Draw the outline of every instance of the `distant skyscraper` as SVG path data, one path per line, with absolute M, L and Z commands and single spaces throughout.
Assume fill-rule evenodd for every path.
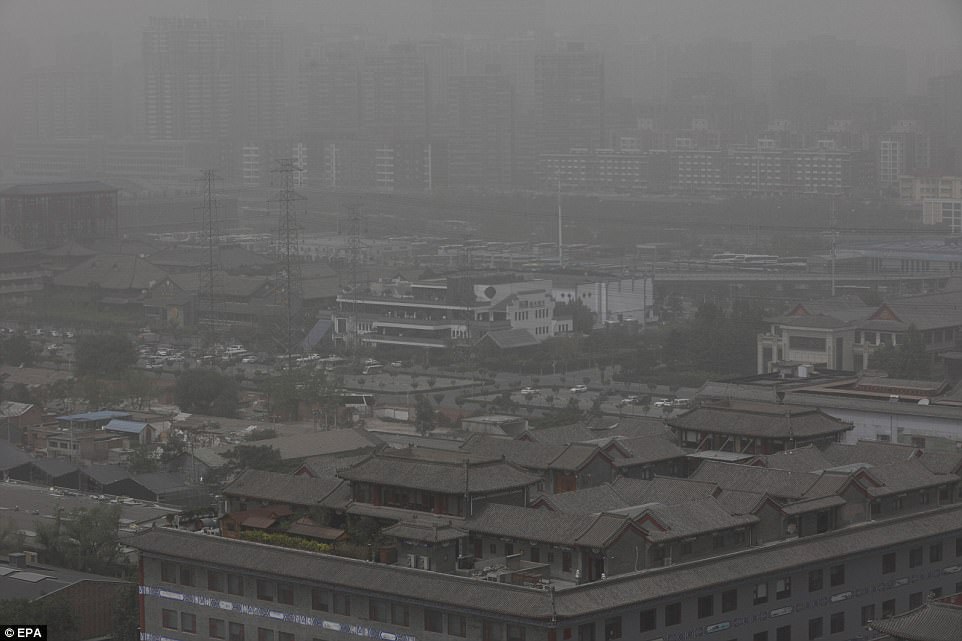
M 286 82 L 282 33 L 263 20 L 213 20 L 170 18 L 152 18 L 143 35 L 143 54 L 145 69 L 146 128 L 149 136 L 156 139 L 226 138 L 256 140 L 282 135 L 286 120 Z
M 434 31 L 440 34 L 457 35 L 514 36 L 545 29 L 546 0 L 432 0 L 432 12 Z
M 555 52 L 535 55 L 535 77 L 536 111 L 538 135 L 537 148 L 545 152 L 564 152 L 574 148 L 596 149 L 602 145 L 604 124 L 604 70 L 603 57 L 599 52 L 588 50 L 580 43 L 568 43 L 566 48 Z
M 928 119 L 928 129 L 931 134 L 943 142 L 943 153 L 938 163 L 943 171 L 958 174 L 962 173 L 962 70 L 930 79 L 927 93 L 930 109 L 930 115 Z
M 492 188 L 509 188 L 512 183 L 514 140 L 514 103 L 512 86 L 504 75 L 492 73 L 484 75 L 460 76 L 451 79 L 448 94 L 447 118 L 449 182 L 454 185 L 474 185 Z
M 361 71 L 363 59 L 364 42 L 348 40 L 323 43 L 310 47 L 298 61 L 298 131 L 331 134 L 338 136 L 356 135 L 361 125 Z
M 110 69 L 100 72 L 61 68 L 48 68 L 29 73 L 21 78 L 20 89 L 22 104 L 23 123 L 19 133 L 23 137 L 40 139 L 85 137 L 93 135 L 104 135 L 110 132 L 112 96 Z
M 428 134 L 428 104 L 426 66 L 423 57 L 414 44 L 406 43 L 391 46 L 387 51 L 366 54 L 361 73 L 361 123 L 365 135 L 384 139 L 411 138 L 425 138 Z

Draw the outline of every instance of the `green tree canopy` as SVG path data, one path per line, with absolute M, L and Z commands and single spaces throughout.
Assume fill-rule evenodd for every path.
M 556 304 L 554 310 L 554 314 L 556 318 L 566 317 L 571 316 L 573 321 L 572 328 L 576 333 L 590 334 L 594 326 L 595 316 L 584 304 L 581 300 L 575 300 L 571 302 L 564 302 Z
M 234 470 L 254 469 L 268 471 L 283 471 L 285 467 L 278 450 L 266 445 L 254 445 L 240 444 L 223 453 L 228 462 L 228 467 Z
M 120 558 L 120 545 L 118 539 L 118 529 L 121 510 L 119 505 L 97 505 L 91 508 L 80 508 L 72 510 L 66 518 L 59 511 L 53 522 L 36 522 L 35 527 L 38 542 L 45 548 L 44 557 L 52 564 L 88 572 L 108 574 L 115 570 Z
M 64 598 L 55 596 L 36 600 L 20 599 L 9 599 L 0 601 L 0 621 L 8 625 L 30 625 L 43 624 L 47 625 L 47 638 L 54 639 L 70 639 L 77 638 L 78 628 L 68 604 Z
M 234 417 L 238 404 L 238 387 L 236 382 L 230 377 L 211 369 L 192 369 L 178 375 L 174 391 L 174 401 L 182 411 L 186 412 L 225 417 Z
M 22 335 L 15 335 L 0 341 L 0 361 L 5 364 L 18 366 L 22 364 L 28 366 L 34 362 L 35 354 L 33 349 L 28 339 Z
M 872 355 L 869 364 L 874 368 L 883 370 L 892 378 L 920 380 L 929 380 L 933 375 L 932 359 L 925 349 L 924 339 L 920 331 L 913 324 L 906 332 L 897 346 L 884 345 Z
M 415 428 L 418 433 L 424 435 L 432 431 L 436 425 L 436 412 L 427 395 L 416 395 L 415 410 Z
M 82 335 L 77 342 L 75 351 L 77 372 L 82 375 L 96 375 L 114 377 L 119 377 L 123 372 L 136 363 L 137 357 L 133 344 L 126 336 L 118 334 Z

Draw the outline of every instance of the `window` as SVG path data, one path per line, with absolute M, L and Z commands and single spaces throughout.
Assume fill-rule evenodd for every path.
M 811 640 L 817 639 L 823 636 L 823 619 L 819 617 L 819 618 L 810 619 L 808 623 L 808 639 Z
M 540 548 L 536 546 L 532 546 L 529 551 L 530 558 L 531 562 L 540 563 Z
M 425 631 L 439 633 L 443 633 L 443 616 L 441 612 L 437 610 L 425 609 L 424 612 L 424 627 Z
M 192 633 L 196 633 L 196 614 L 184 612 L 181 615 L 181 625 L 180 629 L 185 632 Z
M 731 590 L 724 591 L 721 596 L 721 608 L 723 613 L 735 610 L 737 609 L 737 598 L 738 594 L 736 589 L 729 589 Z
M 882 603 L 882 618 L 884 619 L 891 618 L 895 613 L 895 599 L 890 599 Z
M 311 606 L 313 610 L 328 612 L 329 610 L 330 593 L 326 590 L 316 588 L 312 588 L 311 595 Z
M 921 566 L 923 562 L 923 547 L 917 547 L 910 549 L 909 554 L 909 567 L 913 568 Z
M 334 598 L 334 613 L 339 615 L 350 616 L 351 611 L 350 604 L 350 598 L 348 595 L 335 593 Z
M 244 629 L 244 625 L 240 623 L 230 622 L 228 624 L 228 641 L 244 641 L 245 632 Z
M 863 606 L 861 610 L 861 616 L 860 621 L 862 626 L 866 625 L 871 621 L 875 619 L 875 604 L 868 604 L 870 605 Z
M 791 641 L 791 625 L 785 625 L 787 626 L 782 626 L 776 629 L 776 641 Z
M 391 609 L 391 620 L 392 624 L 408 627 L 410 626 L 410 616 L 408 607 L 400 604 L 392 604 Z
M 956 557 L 962 556 L 962 537 L 957 537 L 955 541 L 955 553 Z
M 482 621 L 482 641 L 503 641 L 504 638 L 503 633 L 503 624 L 491 621 Z
M 753 589 L 753 600 L 754 606 L 768 602 L 767 583 L 762 582 L 755 585 Z
M 829 570 L 830 585 L 834 587 L 845 584 L 845 567 L 843 563 L 839 565 L 831 566 Z
M 239 575 L 230 574 L 227 578 L 228 594 L 244 596 L 244 584 L 243 577 Z
M 161 580 L 170 583 L 176 583 L 177 578 L 176 564 L 169 562 L 161 562 Z
M 270 601 L 274 601 L 274 583 L 270 581 L 257 579 L 256 584 L 256 590 L 257 598 L 261 600 Z
M 798 350 L 823 352 L 826 351 L 826 339 L 817 337 L 795 336 L 789 336 L 789 349 Z
M 665 607 L 665 626 L 671 626 L 680 624 L 681 620 L 681 603 L 673 603 Z
M 931 563 L 940 562 L 943 557 L 943 547 L 941 543 L 937 543 L 930 546 L 929 551 L 929 562 Z
M 813 592 L 821 590 L 823 587 L 823 569 L 817 569 L 815 570 L 811 570 L 808 575 L 808 588 L 809 592 Z
M 225 639 L 225 622 L 221 619 L 210 618 L 208 621 L 208 636 L 215 639 Z
M 697 605 L 698 613 L 698 618 L 705 618 L 713 615 L 713 605 L 714 603 L 712 594 L 707 596 L 699 597 Z
M 194 586 L 195 584 L 194 571 L 192 567 L 186 566 L 181 566 L 179 574 L 180 579 L 179 581 L 181 585 L 186 586 Z
M 789 577 L 785 577 L 776 581 L 776 599 L 783 599 L 791 596 L 791 580 Z
M 882 556 L 882 574 L 887 574 L 895 572 L 896 568 L 896 553 L 887 553 Z
M 506 627 L 507 633 L 507 641 L 525 641 L 525 630 L 524 626 L 512 624 L 508 624 Z
M 223 592 L 225 591 L 225 577 L 223 573 L 209 570 L 207 572 L 207 589 L 212 591 Z
M 371 599 L 369 601 L 369 619 L 373 621 L 384 622 L 388 622 L 388 606 L 387 602 L 381 600 Z
M 176 611 L 167 609 L 162 609 L 162 626 L 165 628 L 174 630 L 178 629 L 178 616 Z
M 595 641 L 595 626 L 592 622 L 587 624 L 583 624 L 578 627 L 578 641 Z
M 644 632 L 654 630 L 657 626 L 657 609 L 649 609 L 641 612 L 640 615 L 640 624 L 639 628 L 641 632 Z
M 913 609 L 917 608 L 921 606 L 923 602 L 923 592 L 918 592 L 910 594 L 909 599 L 909 609 Z
M 845 611 L 840 611 L 832 614 L 830 617 L 830 632 L 833 634 L 844 632 L 845 628 Z
M 274 631 L 270 629 L 262 628 L 258 628 L 257 633 L 257 641 L 274 641 Z
M 277 637 L 278 641 L 294 641 L 294 634 L 287 632 L 278 632 Z
M 768 631 L 762 631 L 754 634 L 751 641 L 768 641 Z
M 292 605 L 294 601 L 294 591 L 293 586 L 289 584 L 279 583 L 277 586 L 277 603 Z
M 466 618 L 460 615 L 448 614 L 448 628 L 447 633 L 449 636 L 466 637 Z
M 513 543 L 505 543 L 504 546 L 504 556 L 510 556 L 514 554 L 513 545 Z
M 572 555 L 570 551 L 562 551 L 562 572 L 570 572 L 572 568 Z
M 490 554 L 495 555 L 497 554 L 497 544 L 492 542 L 489 546 L 489 550 Z
M 616 639 L 620 639 L 622 636 L 622 618 L 619 616 L 606 619 L 605 624 L 605 641 L 610 641 Z

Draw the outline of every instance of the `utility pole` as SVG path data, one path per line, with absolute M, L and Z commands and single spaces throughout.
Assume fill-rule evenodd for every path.
M 838 231 L 837 230 L 837 216 L 836 199 L 834 195 L 831 198 L 831 287 L 831 295 L 834 299 L 836 295 L 836 268 Z
M 560 168 L 557 175 L 557 206 L 558 228 L 558 248 L 559 268 L 563 269 L 564 265 L 563 246 L 563 229 L 562 206 L 561 177 Z
M 305 198 L 293 190 L 294 174 L 299 167 L 292 158 L 276 160 L 278 167 L 271 172 L 278 176 L 279 188 L 272 198 L 278 203 L 279 215 L 276 256 L 284 271 L 275 282 L 275 290 L 285 308 L 286 327 L 284 345 L 286 349 L 288 373 L 293 370 L 295 334 L 299 324 L 295 321 L 299 310 L 301 288 L 300 267 L 298 251 L 299 230 L 294 203 Z
M 350 227 L 349 250 L 349 256 L 352 282 L 351 289 L 351 326 L 353 334 L 352 360 L 356 366 L 360 348 L 360 338 L 358 306 L 358 296 L 360 259 L 362 244 L 361 240 L 362 222 L 359 205 L 353 203 L 346 206 L 348 213 L 348 222 Z

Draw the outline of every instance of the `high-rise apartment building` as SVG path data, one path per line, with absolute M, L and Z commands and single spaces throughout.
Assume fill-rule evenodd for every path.
M 152 18 L 143 33 L 143 55 L 145 71 L 146 126 L 149 137 L 157 139 L 243 138 L 249 140 L 282 136 L 286 118 L 286 79 L 283 40 L 280 31 L 263 20 L 214 20 L 175 18 Z
M 512 179 L 514 136 L 514 93 L 511 84 L 504 75 L 493 74 L 453 77 L 449 84 L 447 110 L 447 127 L 449 170 L 449 182 L 453 185 L 473 185 L 491 188 L 510 188 Z
M 425 138 L 429 133 L 427 79 L 424 58 L 413 43 L 394 44 L 386 50 L 366 54 L 361 72 L 361 125 L 364 136 L 418 138 Z
M 535 55 L 535 77 L 536 107 L 538 139 L 536 143 L 537 148 L 546 153 L 566 152 L 573 148 L 595 149 L 602 146 L 604 127 L 604 64 L 601 52 L 586 49 L 583 43 L 568 43 L 566 47 L 557 51 Z

